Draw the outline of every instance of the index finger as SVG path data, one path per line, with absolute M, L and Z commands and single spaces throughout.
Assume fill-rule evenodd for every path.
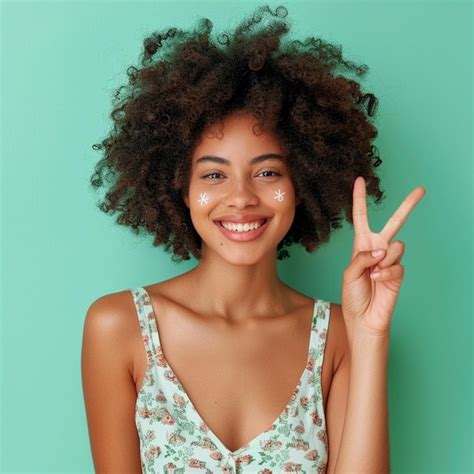
M 380 233 L 389 243 L 400 229 L 406 220 L 409 214 L 414 208 L 427 191 L 422 186 L 418 186 L 407 196 L 399 207 L 386 223 L 386 224 Z

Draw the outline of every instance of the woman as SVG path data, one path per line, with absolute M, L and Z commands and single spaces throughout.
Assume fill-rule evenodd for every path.
M 363 107 L 368 97 L 368 115 L 374 111 L 375 96 L 361 93 L 357 82 L 333 74 L 336 66 L 344 66 L 361 74 L 366 71 L 343 59 L 339 49 L 318 39 L 281 45 L 281 37 L 289 28 L 278 19 L 261 32 L 251 32 L 267 11 L 282 19 L 287 9 L 262 7 L 233 33 L 221 50 L 208 39 L 213 24 L 205 18 L 199 31 L 190 34 L 174 29 L 145 39 L 142 69 L 131 68 L 128 93 L 111 114 L 117 126 L 97 148 L 106 151 L 91 181 L 95 188 L 106 185 L 105 175 L 114 177 L 100 209 L 122 213 L 117 221 L 138 231 L 144 228 L 179 261 L 189 259 L 189 251 L 198 261 L 195 268 L 172 279 L 99 297 L 90 307 L 85 320 L 82 355 L 82 376 L 93 459 L 96 472 L 241 472 L 245 473 L 308 472 L 389 472 L 389 456 L 386 379 L 390 321 L 403 277 L 403 242 L 392 240 L 425 191 L 421 186 L 411 192 L 380 233 L 371 232 L 367 221 L 366 190 L 380 202 L 383 195 L 374 169 L 381 162 L 370 142 L 377 134 Z M 310 252 L 329 239 L 331 230 L 340 227 L 341 210 L 355 229 L 352 258 L 343 274 L 342 305 L 298 293 L 278 278 L 276 260 L 290 256 L 283 247 L 299 242 Z M 151 63 L 159 48 L 166 48 L 161 57 Z

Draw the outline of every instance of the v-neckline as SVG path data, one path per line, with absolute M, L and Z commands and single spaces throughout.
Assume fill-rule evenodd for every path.
M 248 449 L 261 439 L 267 433 L 272 430 L 295 401 L 308 372 L 307 367 L 311 367 L 312 348 L 315 346 L 313 339 L 314 339 L 317 311 L 316 313 L 318 298 L 312 297 L 314 301 L 311 320 L 310 334 L 306 362 L 297 384 L 285 406 L 269 426 L 255 436 L 243 446 L 233 451 L 226 447 L 216 434 L 210 428 L 197 410 L 181 382 L 168 362 L 162 349 L 158 328 L 156 313 L 153 306 L 150 294 L 145 287 L 138 287 L 146 296 L 146 300 L 144 304 L 149 306 L 149 311 L 153 317 L 148 319 L 152 325 L 152 336 L 154 339 L 155 347 L 160 347 L 161 359 L 166 365 L 166 367 L 182 393 L 183 398 L 187 401 L 195 417 L 194 422 L 203 426 L 216 445 L 224 452 L 231 456 L 235 456 Z

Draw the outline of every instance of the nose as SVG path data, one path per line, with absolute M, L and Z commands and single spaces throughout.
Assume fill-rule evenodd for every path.
M 254 205 L 258 204 L 259 200 L 258 196 L 250 183 L 244 179 L 240 180 L 237 180 L 231 185 L 229 190 L 224 199 L 224 205 L 229 207 L 244 208 L 250 205 Z

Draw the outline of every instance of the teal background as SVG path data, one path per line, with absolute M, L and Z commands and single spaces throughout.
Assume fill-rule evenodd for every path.
M 160 248 L 152 248 L 151 237 L 137 237 L 94 207 L 97 196 L 88 189 L 88 180 L 99 154 L 90 148 L 109 131 L 112 90 L 125 81 L 127 65 L 136 64 L 144 35 L 167 26 L 194 27 L 202 15 L 213 20 L 215 33 L 234 25 L 261 2 L 164 2 L 155 0 L 148 2 L 2 2 L 1 7 L 1 76 L 2 230 L 1 234 L 2 390 L 2 472 L 93 472 L 81 384 L 80 363 L 83 323 L 87 307 L 101 295 L 170 278 L 195 266 L 195 260 L 178 265 Z M 472 398 L 473 240 L 472 143 L 472 4 L 468 2 L 366 2 L 358 1 L 306 2 L 292 0 L 282 3 L 288 7 L 293 37 L 317 36 L 342 45 L 344 56 L 370 67 L 362 85 L 380 99 L 376 123 L 380 134 L 376 141 L 383 163 L 379 168 L 387 198 L 379 208 L 369 203 L 369 221 L 378 232 L 409 192 L 420 184 L 428 191 L 396 237 L 406 244 L 404 282 L 393 319 L 389 361 L 389 404 L 392 472 L 454 473 L 473 472 Z M 350 258 L 353 230 L 347 222 L 317 253 L 309 255 L 300 247 L 292 248 L 292 258 L 278 263 L 281 278 L 301 292 L 340 303 L 341 276 Z

